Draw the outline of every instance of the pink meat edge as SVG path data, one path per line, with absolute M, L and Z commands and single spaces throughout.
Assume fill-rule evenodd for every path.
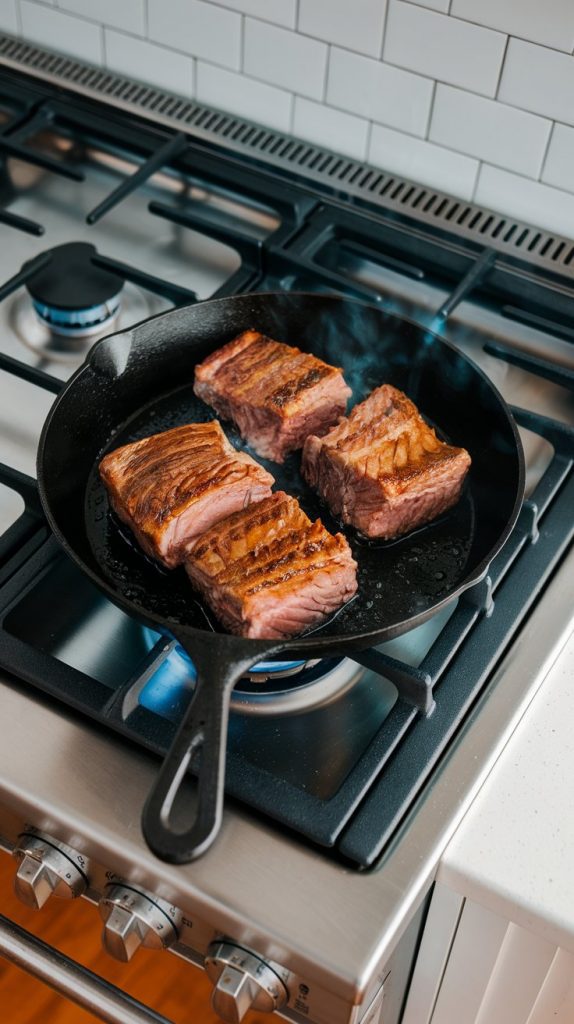
M 216 586 L 190 563 L 186 563 L 186 569 L 192 583 L 220 621 L 229 632 L 253 639 L 288 639 L 301 633 L 311 626 L 323 622 L 336 612 L 354 596 L 357 590 L 356 563 L 350 556 L 348 561 L 339 565 L 340 572 L 336 574 L 334 564 L 296 590 L 292 590 L 292 585 L 281 584 L 276 588 L 265 588 L 250 598 L 247 605 L 237 600 L 224 589 Z M 290 620 L 292 624 L 288 629 L 278 627 L 281 618 Z M 317 601 L 317 593 L 321 594 L 321 600 Z
M 407 533 L 430 522 L 454 506 L 460 499 L 464 477 L 454 490 L 450 487 L 445 493 L 437 495 L 436 491 L 432 493 L 421 493 L 407 496 L 397 500 L 385 501 L 384 506 L 376 509 L 369 508 L 362 510 L 355 509 L 348 522 L 353 525 L 365 536 L 371 539 L 390 540 Z
M 215 495 L 209 493 L 201 503 L 195 503 L 175 519 L 176 537 L 167 539 L 168 546 L 173 546 L 176 566 L 183 562 L 206 531 L 233 513 L 238 511 L 253 503 L 257 503 L 272 494 L 271 486 L 267 484 L 252 484 L 248 487 L 240 489 L 237 484 L 230 483 L 229 487 L 221 487 Z M 170 530 L 170 523 L 162 536 L 162 540 Z
M 326 591 L 320 592 L 321 577 L 319 575 L 295 592 L 282 595 L 275 595 L 277 602 L 276 607 L 271 603 L 269 591 L 254 596 L 258 599 L 251 601 L 248 617 L 242 621 L 242 636 L 253 639 L 289 639 L 300 634 L 310 627 L 324 622 L 347 603 L 357 591 L 357 582 L 354 567 L 346 566 L 344 575 L 338 576 L 336 589 L 332 571 L 324 574 L 327 579 Z M 316 600 L 318 589 L 320 593 L 320 601 Z
M 218 503 L 225 502 L 225 507 L 219 514 L 214 511 L 214 494 L 209 495 L 201 502 L 195 502 L 167 524 L 160 536 L 159 544 L 153 543 L 137 525 L 129 513 L 110 496 L 110 503 L 120 519 L 129 526 L 145 553 L 170 569 L 175 568 L 183 562 L 189 553 L 207 530 L 228 516 L 252 503 L 256 503 L 272 494 L 270 485 L 262 485 L 239 489 L 237 484 L 228 487 L 221 489 L 217 496 Z
M 214 409 L 218 415 L 235 423 L 242 436 L 253 448 L 260 457 L 282 463 L 288 454 L 303 447 L 306 439 L 310 434 L 322 436 L 330 430 L 345 413 L 348 399 L 352 393 L 341 374 L 320 384 L 309 393 L 309 401 L 305 410 L 285 418 L 265 407 L 252 407 L 221 395 L 210 381 L 195 381 L 194 393 Z

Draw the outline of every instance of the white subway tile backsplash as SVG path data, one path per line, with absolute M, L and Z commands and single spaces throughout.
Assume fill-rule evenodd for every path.
M 387 0 L 299 0 L 299 12 L 298 27 L 301 32 L 370 56 L 379 57 L 382 42 Z
M 427 76 L 483 94 L 494 96 L 498 82 L 506 44 L 506 35 L 465 22 L 398 0 L 390 0 L 383 54 L 384 60 Z
M 253 120 L 282 131 L 289 131 L 290 125 L 293 99 L 291 94 L 272 86 L 200 61 L 197 65 L 197 96 L 198 100 L 221 109 Z
M 475 197 L 477 202 L 492 209 L 570 237 L 574 237 L 574 196 L 565 192 L 485 164 L 481 166 Z
M 492 100 L 438 83 L 429 135 L 432 141 L 486 161 L 535 178 L 539 176 L 552 125 L 551 121 Z
M 18 21 L 16 4 L 16 0 L 3 0 L 0 3 L 0 29 L 13 34 L 18 34 Z
M 223 6 L 227 8 L 290 28 L 296 28 L 297 0 L 216 0 Z
M 102 30 L 100 26 L 64 12 L 25 0 L 20 0 L 20 7 L 22 23 L 22 31 L 25 38 L 59 52 L 72 55 L 92 63 L 99 64 L 102 58 Z
M 105 42 L 106 66 L 111 69 L 127 76 L 147 82 L 172 92 L 191 97 L 193 93 L 193 58 L 164 48 L 144 40 L 137 39 L 111 29 L 105 29 Z
M 574 193 L 574 129 L 561 124 L 555 124 L 552 134 L 542 174 L 542 182 Z
M 322 99 L 325 85 L 328 47 L 324 43 L 255 19 L 247 18 L 245 22 L 244 51 L 243 69 L 247 74 L 311 98 Z
M 378 125 L 373 125 L 368 160 L 374 165 L 388 171 L 466 199 L 471 198 L 475 184 L 479 165 L 478 161 L 427 142 Z
M 202 0 L 148 0 L 149 36 L 151 40 L 215 63 L 227 66 L 238 70 L 240 66 L 241 48 L 241 15 Z
M 574 125 L 574 60 L 572 56 L 516 39 L 510 39 L 498 96 L 501 101 Z
M 96 0 L 58 0 L 59 8 L 82 16 L 88 19 L 138 35 L 145 35 L 145 16 L 144 12 L 145 0 Z
M 349 51 L 333 47 L 330 54 L 327 96 L 327 102 L 334 106 L 416 135 L 424 136 L 427 129 L 433 93 L 433 84 L 431 80 Z
M 476 189 L 477 202 L 574 236 L 574 0 L 0 0 L 0 29 L 53 49 L 187 97 L 197 94 L 200 101 L 359 160 L 368 159 L 378 167 L 469 200 Z
M 300 97 L 296 97 L 294 115 L 293 134 L 301 138 L 359 160 L 364 160 L 366 156 L 368 132 L 368 121 L 329 107 Z
M 574 3 L 570 0 L 452 0 L 451 15 L 469 20 L 475 23 L 494 28 L 515 36 L 569 52 L 574 48 Z

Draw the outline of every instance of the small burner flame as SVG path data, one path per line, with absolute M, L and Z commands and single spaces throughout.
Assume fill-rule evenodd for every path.
M 65 309 L 39 302 L 33 300 L 33 307 L 40 321 L 48 327 L 53 333 L 67 337 L 81 338 L 90 337 L 100 333 L 114 322 L 119 312 L 122 296 L 120 291 L 116 296 L 102 304 L 91 306 L 84 309 Z

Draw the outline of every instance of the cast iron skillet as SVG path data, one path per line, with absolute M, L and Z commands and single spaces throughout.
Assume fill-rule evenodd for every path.
M 484 374 L 453 347 L 420 327 L 367 305 L 330 296 L 284 293 L 247 295 L 220 299 L 169 312 L 100 341 L 54 403 L 43 430 L 38 454 L 38 479 L 41 498 L 49 523 L 66 552 L 112 601 L 145 624 L 173 635 L 190 654 L 199 672 L 196 690 L 144 807 L 142 825 L 146 841 L 157 857 L 177 863 L 186 863 L 207 849 L 219 829 L 222 811 L 227 719 L 231 692 L 238 679 L 257 662 L 280 653 L 290 658 L 338 656 L 388 640 L 419 624 L 481 578 L 515 524 L 523 494 L 523 457 L 517 430 L 504 401 Z M 289 642 L 249 640 L 226 635 L 192 590 L 183 569 L 163 571 L 145 557 L 112 517 L 96 468 L 103 454 L 119 445 L 183 423 L 211 419 L 214 413 L 192 394 L 194 368 L 207 354 L 247 328 L 256 328 L 274 338 L 297 345 L 342 368 L 356 403 L 384 381 L 403 389 L 445 438 L 470 450 L 473 465 L 460 503 L 440 520 L 396 542 L 368 544 L 347 528 L 346 532 L 359 565 L 357 597 L 321 628 Z M 283 466 L 265 462 L 281 488 L 298 497 L 311 518 L 321 515 L 329 530 L 338 526 L 299 477 L 300 455 L 292 455 Z M 170 820 L 174 799 L 191 760 L 198 753 L 198 801 L 193 822 L 178 832 Z M 226 424 L 229 435 L 240 446 L 239 436 Z

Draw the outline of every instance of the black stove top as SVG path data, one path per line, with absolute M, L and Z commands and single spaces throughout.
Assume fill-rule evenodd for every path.
M 550 462 L 526 501 L 512 535 L 490 567 L 488 577 L 429 625 L 420 655 L 414 657 L 390 644 L 359 654 L 353 662 L 304 666 L 299 675 L 282 665 L 278 680 L 266 666 L 267 682 L 246 681 L 236 691 L 229 730 L 226 793 L 354 866 L 368 867 L 376 861 L 479 696 L 572 539 L 574 531 L 574 430 L 535 412 L 516 407 L 517 423 L 552 446 Z M 0 74 L 0 153 L 75 181 L 81 175 L 74 156 L 88 137 L 110 152 L 138 158 L 140 167 L 87 215 L 90 225 L 100 220 L 161 169 L 222 192 L 242 196 L 275 218 L 269 232 L 257 234 L 226 214 L 179 193 L 170 204 L 152 199 L 148 206 L 149 232 L 164 221 L 225 243 L 238 254 L 239 265 L 215 291 L 216 297 L 250 291 L 303 290 L 340 293 L 389 307 L 393 302 L 383 284 L 387 273 L 414 284 L 428 280 L 450 294 L 426 322 L 444 328 L 459 303 L 472 293 L 484 308 L 520 322 L 533 321 L 553 338 L 570 342 L 574 288 L 569 280 L 448 235 L 348 199 L 283 180 L 277 173 L 131 116 L 5 72 Z M 0 464 L 0 482 L 23 497 L 26 511 L 0 538 L 0 666 L 21 684 L 31 686 L 159 755 L 169 747 L 178 718 L 193 691 L 192 670 L 182 661 L 172 641 L 149 633 L 109 603 L 60 551 L 43 518 L 34 481 L 9 465 Z M 100 250 L 92 257 L 101 277 L 143 285 L 178 306 L 197 300 L 193 289 L 157 277 Z M 569 389 L 573 388 L 574 372 L 544 356 L 517 351 L 499 340 L 490 344 L 491 354 Z M 35 298 L 50 275 L 50 243 L 45 253 L 19 268 L 0 288 L 2 301 L 27 284 Z M 0 352 L 0 369 L 57 393 L 63 382 L 38 364 Z M 0 176 L 1 230 L 39 234 L 43 226 L 13 214 L 9 175 Z M 57 156 L 27 142 L 55 125 L 69 144 Z

